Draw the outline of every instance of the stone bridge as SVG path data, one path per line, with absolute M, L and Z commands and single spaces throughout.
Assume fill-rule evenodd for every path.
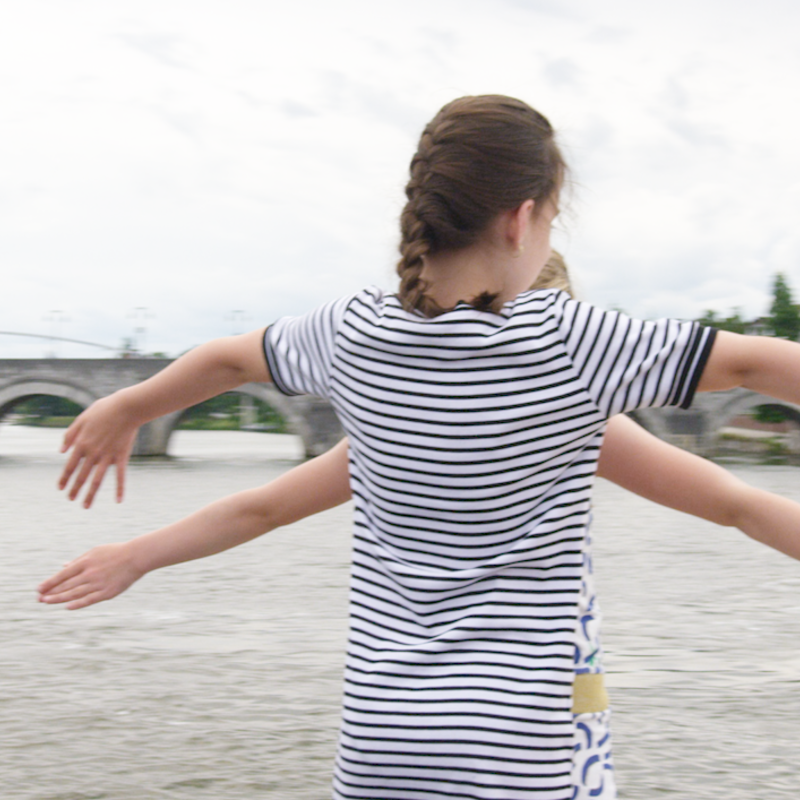
M 152 376 L 171 363 L 170 359 L 146 358 L 117 358 L 113 359 L 0 359 L 0 419 L 7 415 L 17 403 L 32 395 L 50 395 L 67 399 L 83 407 L 121 388 L 132 385 Z M 283 417 L 289 431 L 301 437 L 307 458 L 317 455 L 332 447 L 342 435 L 338 420 L 327 402 L 311 397 L 285 397 L 270 384 L 250 383 L 237 388 L 237 392 L 264 401 Z M 167 453 L 169 439 L 184 412 L 175 412 L 141 427 L 134 449 L 134 455 L 163 455 Z
M 99 398 L 152 376 L 170 363 L 170 359 L 0 359 L 0 420 L 19 402 L 32 395 L 51 395 L 65 398 L 85 407 Z M 712 453 L 719 430 L 735 417 L 746 413 L 757 405 L 774 404 L 784 407 L 795 421 L 800 425 L 800 407 L 775 401 L 762 395 L 742 389 L 725 392 L 698 394 L 691 409 L 649 409 L 637 411 L 634 415 L 642 425 L 662 439 L 702 455 Z M 253 384 L 242 385 L 237 392 L 265 401 L 286 420 L 288 430 L 302 439 L 307 457 L 312 457 L 330 448 L 343 434 L 331 407 L 325 401 L 309 397 L 286 397 L 269 384 Z M 135 455 L 166 455 L 170 436 L 183 412 L 175 412 L 141 427 L 134 451 Z
M 714 451 L 720 429 L 729 424 L 735 417 L 746 414 L 759 405 L 771 405 L 780 406 L 795 424 L 800 425 L 800 406 L 787 403 L 744 389 L 739 388 L 723 392 L 697 393 L 690 409 L 639 409 L 632 415 L 647 429 L 666 441 L 701 455 L 709 455 Z

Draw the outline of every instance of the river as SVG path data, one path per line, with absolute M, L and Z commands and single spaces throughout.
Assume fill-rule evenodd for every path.
M 172 443 L 172 457 L 132 464 L 126 503 L 116 505 L 107 486 L 90 512 L 68 502 L 54 488 L 63 458 L 56 454 L 61 432 L 4 425 L 0 427 L 0 564 L 5 588 L 0 597 L 0 798 L 11 800 L 262 800 L 323 800 L 328 797 L 338 718 L 345 637 L 350 508 L 341 507 L 214 558 L 165 569 L 147 576 L 120 598 L 75 613 L 36 603 L 35 586 L 63 563 L 97 543 L 125 539 L 173 520 L 216 497 L 270 480 L 299 461 L 301 449 L 294 437 L 243 433 L 179 432 Z M 795 800 L 798 790 L 797 748 L 800 737 L 800 565 L 738 534 L 647 503 L 601 480 L 595 499 L 595 562 L 605 619 L 604 640 L 614 716 L 615 760 L 621 799 Z M 800 471 L 796 467 L 732 466 L 744 480 L 800 500 Z

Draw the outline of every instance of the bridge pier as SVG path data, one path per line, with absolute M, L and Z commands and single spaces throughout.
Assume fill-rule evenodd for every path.
M 778 405 L 787 411 L 796 423 L 800 424 L 800 407 L 770 398 L 743 388 L 732 390 L 698 394 L 695 398 L 691 408 L 687 410 L 675 408 L 639 409 L 631 415 L 649 431 L 663 440 L 701 456 L 711 457 L 719 447 L 719 430 L 737 416 L 746 415 L 759 405 Z M 788 439 L 788 447 L 791 452 L 797 445 L 795 436 Z
M 292 399 L 293 415 L 289 422 L 289 429 L 302 439 L 305 458 L 312 458 L 325 452 L 336 444 L 344 435 L 337 418 L 330 404 L 318 398 L 305 397 Z M 175 412 L 147 423 L 140 428 L 132 452 L 133 456 L 163 456 L 167 454 L 169 440 L 181 416 L 181 412 Z
M 163 456 L 167 454 L 169 439 L 180 417 L 180 411 L 164 416 L 143 425 L 138 432 L 132 453 L 133 456 Z
M 648 408 L 635 411 L 630 415 L 641 425 L 662 440 L 688 451 L 705 457 L 710 456 L 714 449 L 717 431 L 713 428 L 705 409 L 654 409 Z
M 299 410 L 303 421 L 302 430 L 298 432 L 303 441 L 306 458 L 312 458 L 325 452 L 334 446 L 345 435 L 332 407 L 327 401 L 311 396 L 291 398 Z
M 36 395 L 51 395 L 68 399 L 83 407 L 121 388 L 135 384 L 152 376 L 171 363 L 171 359 L 0 359 L 0 418 L 24 398 Z M 270 384 L 251 383 L 238 388 L 237 392 L 266 402 L 282 416 L 289 432 L 299 436 L 302 440 L 306 457 L 316 456 L 333 446 L 343 435 L 338 420 L 327 402 L 311 397 L 286 397 Z M 139 456 L 167 455 L 169 439 L 182 414 L 176 412 L 153 421 L 142 427 L 134 445 L 133 454 Z

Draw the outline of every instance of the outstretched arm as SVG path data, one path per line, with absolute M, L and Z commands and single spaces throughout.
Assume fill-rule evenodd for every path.
M 119 391 L 96 402 L 77 417 L 66 432 L 61 450 L 71 452 L 59 481 L 59 489 L 65 489 L 72 482 L 68 495 L 71 501 L 75 499 L 86 482 L 91 478 L 84 500 L 84 507 L 89 508 L 109 466 L 115 465 L 117 474 L 117 502 L 121 501 L 124 493 L 125 470 L 138 428 L 143 424 L 165 414 L 191 406 L 248 382 L 270 380 L 262 346 L 264 330 L 238 336 L 215 340 L 192 350 L 146 381 Z
M 800 403 L 800 345 L 776 337 L 749 336 L 723 331 L 718 331 L 708 360 L 698 385 L 698 391 L 716 391 L 739 387 L 747 388 L 789 402 Z
M 39 586 L 40 601 L 47 603 L 68 603 L 68 609 L 78 609 L 118 595 L 148 572 L 158 568 L 215 554 L 256 538 L 264 533 L 333 507 L 351 499 L 348 472 L 348 444 L 345 438 L 330 451 L 291 470 L 267 485 L 228 496 L 173 524 L 125 542 L 96 547 L 66 565 L 62 570 Z
M 626 489 L 662 505 L 708 520 L 720 525 L 737 527 L 749 536 L 796 559 L 800 559 L 800 504 L 774 494 L 749 486 L 718 465 L 666 443 L 649 433 L 629 418 L 619 415 L 609 421 L 599 460 L 598 474 Z

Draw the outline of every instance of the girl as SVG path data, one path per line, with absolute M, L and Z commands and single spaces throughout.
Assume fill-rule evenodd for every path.
M 792 402 L 800 401 L 800 347 L 781 340 L 741 337 L 675 321 L 642 322 L 576 302 L 560 291 L 527 291 L 550 253 L 549 235 L 566 169 L 548 121 L 520 100 L 489 96 L 456 100 L 444 107 L 426 128 L 414 157 L 401 224 L 400 290 L 395 296 L 368 289 L 262 331 L 209 343 L 182 357 L 152 379 L 94 403 L 66 432 L 64 450 L 72 450 L 60 482 L 73 500 L 89 482 L 84 504 L 89 507 L 109 465 L 117 468 L 117 496 L 122 497 L 125 466 L 138 425 L 249 381 L 271 379 L 285 393 L 314 393 L 331 400 L 349 437 L 350 484 L 355 501 L 351 612 L 343 717 L 334 777 L 334 798 L 410 799 L 452 798 L 568 800 L 581 792 L 572 771 L 574 652 L 591 487 L 607 418 L 646 405 L 690 405 L 694 392 L 742 386 Z

